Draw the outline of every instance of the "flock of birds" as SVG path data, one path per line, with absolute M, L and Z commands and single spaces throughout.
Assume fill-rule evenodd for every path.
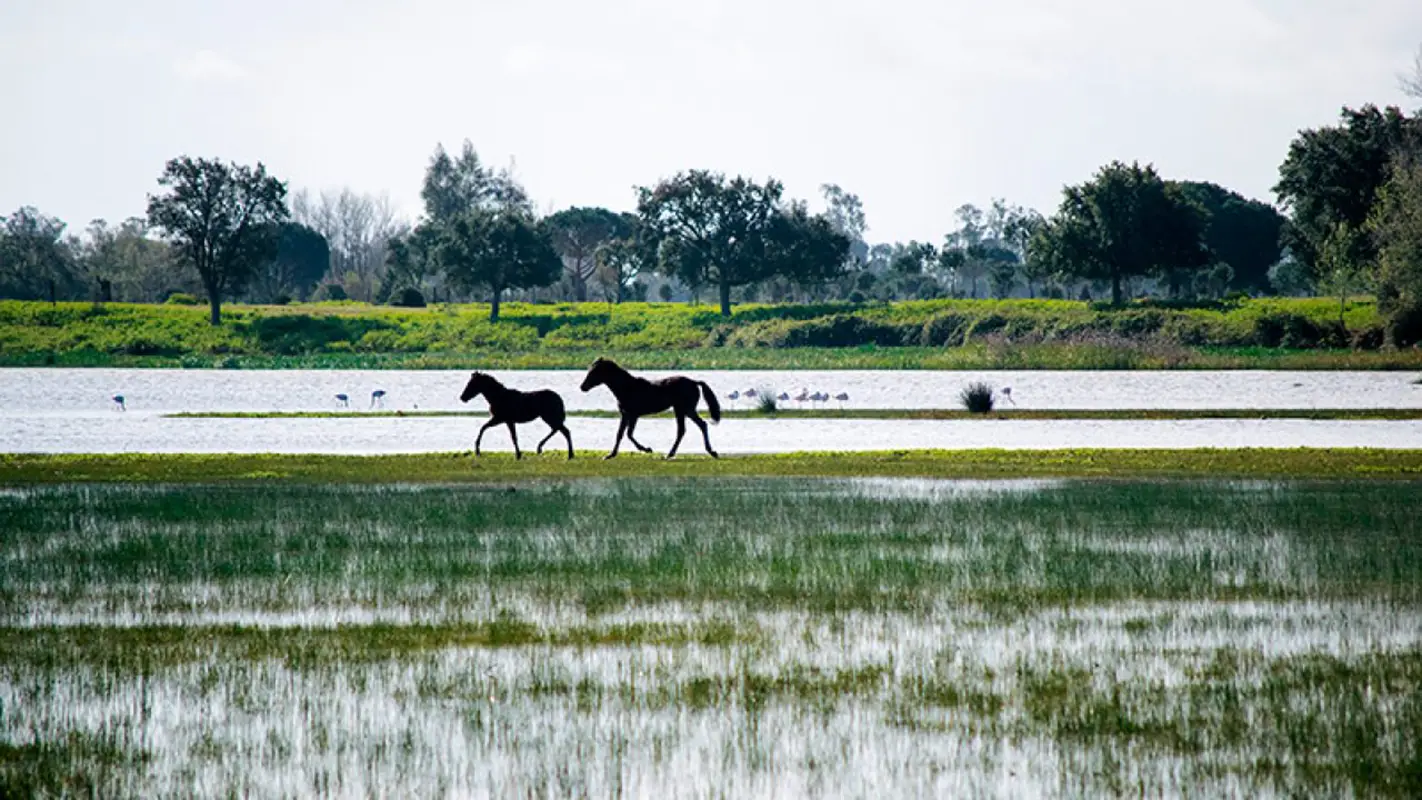
M 778 402 L 795 402 L 801 405 L 807 402 L 817 404 L 835 400 L 839 402 L 841 408 L 851 398 L 847 392 L 841 392 L 832 396 L 828 392 L 816 391 L 812 393 L 807 389 L 802 387 L 800 393 L 792 397 L 788 392 L 782 392 L 777 395 L 765 394 L 773 397 Z M 754 388 L 743 391 L 733 390 L 726 396 L 734 405 L 743 397 L 752 402 L 757 402 L 761 396 L 761 391 Z
M 848 392 L 841 392 L 832 396 L 828 392 L 816 391 L 812 393 L 807 389 L 802 387 L 800 393 L 792 397 L 788 392 L 782 392 L 774 396 L 777 402 L 794 402 L 802 406 L 807 402 L 813 405 L 834 400 L 838 402 L 841 409 L 850 398 Z M 751 402 L 756 402 L 761 395 L 761 391 L 753 387 L 744 391 L 734 390 L 725 396 L 735 405 L 743 397 Z M 387 393 L 382 389 L 377 389 L 371 392 L 370 408 L 384 407 L 384 399 Z M 333 396 L 341 407 L 349 408 L 350 396 L 345 393 L 337 393 Z M 112 397 L 116 410 L 123 411 L 127 409 L 124 395 L 120 394 Z M 1003 397 L 1013 402 L 1010 387 L 1002 387 L 1001 392 Z

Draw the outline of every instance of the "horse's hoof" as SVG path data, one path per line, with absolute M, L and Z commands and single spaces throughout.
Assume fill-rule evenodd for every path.
M 603 460 L 610 460 L 614 458 L 616 454 L 609 454 L 605 456 L 604 455 Z
M 713 451 L 709 451 L 710 456 L 714 459 L 719 459 L 719 455 L 715 452 Z

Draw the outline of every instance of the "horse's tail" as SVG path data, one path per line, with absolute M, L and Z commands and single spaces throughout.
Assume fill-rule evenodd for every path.
M 719 402 L 715 394 L 706 382 L 697 381 L 697 385 L 701 388 L 702 394 L 707 404 L 713 422 L 719 422 L 721 419 L 721 411 Z

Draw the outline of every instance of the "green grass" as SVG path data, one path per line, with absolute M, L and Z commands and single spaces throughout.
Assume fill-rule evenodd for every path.
M 0 301 L 0 366 L 218 367 L 229 368 L 477 368 L 482 369 L 583 368 L 596 356 L 608 356 L 637 369 L 1422 369 L 1422 351 L 1377 351 L 1382 324 L 1371 301 L 1350 303 L 1341 328 L 1331 301 L 1311 299 L 1258 299 L 1196 308 L 1141 304 L 1114 310 L 1071 301 L 1019 300 L 938 300 L 888 304 L 742 305 L 728 321 L 709 307 L 668 304 L 505 304 L 499 324 L 486 321 L 487 308 L 478 304 L 401 309 L 353 304 L 277 306 L 227 305 L 221 327 L 208 326 L 204 307 Z
M 1422 420 L 1422 408 L 1302 409 L 1005 409 L 1000 406 L 993 411 L 980 413 L 957 409 L 882 409 L 778 408 L 770 412 L 757 409 L 722 409 L 722 417 L 730 419 L 832 419 L 865 420 L 1183 420 L 1196 419 L 1295 419 L 1318 420 Z M 166 417 L 194 419 L 273 419 L 393 417 L 455 417 L 488 418 L 487 412 L 443 411 L 293 411 L 286 412 L 208 411 L 170 413 Z M 567 412 L 568 417 L 616 419 L 620 413 L 606 410 L 576 410 Z M 666 412 L 655 416 L 671 416 Z
M 487 454 L 478 458 L 467 452 L 436 454 L 370 456 L 259 454 L 0 454 L 0 486 L 74 482 L 278 482 L 383 483 L 393 479 L 413 483 L 476 483 L 555 479 L 650 477 L 904 477 L 951 478 L 1108 477 L 1410 478 L 1422 474 L 1422 451 L 1355 448 L 1300 448 L 1292 449 L 1142 449 L 893 451 L 852 453 L 819 452 L 710 458 L 692 455 L 668 461 L 656 455 L 624 454 L 611 461 L 600 460 L 601 450 L 568 461 L 556 453 L 516 461 L 511 454 Z
M 975 483 L 758 478 L 633 479 L 483 485 L 36 485 L 0 494 L 0 795 L 95 794 L 106 796 L 227 795 L 394 793 L 408 796 L 637 793 L 922 795 L 948 789 L 1079 796 L 1159 794 L 1417 797 L 1422 783 L 1422 524 L 1414 510 L 1419 481 L 1072 481 Z

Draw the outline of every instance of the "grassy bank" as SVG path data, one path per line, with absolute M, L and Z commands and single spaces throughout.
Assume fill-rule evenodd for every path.
M 1422 408 L 1302 409 L 1003 409 L 985 413 L 976 413 L 954 409 L 876 409 L 786 408 L 773 412 L 739 409 L 722 409 L 723 418 L 745 419 L 916 420 L 968 421 L 975 420 L 1154 420 L 1243 419 L 1365 420 L 1422 420 Z M 202 419 L 270 419 L 400 417 L 453 417 L 488 418 L 487 412 L 440 411 L 358 411 L 339 411 L 243 412 L 239 411 L 181 412 L 164 415 L 173 418 Z M 577 410 L 567 412 L 568 417 L 613 419 L 619 416 L 618 412 L 606 410 Z M 665 412 L 651 417 L 671 417 L 670 412 Z
M 1384 482 L 1061 482 L 949 488 L 887 482 L 733 479 L 490 486 L 52 486 L 0 494 L 0 564 L 0 796 L 251 796 L 392 794 L 402 796 L 830 796 L 1418 796 L 1422 782 L 1422 524 L 1413 509 L 1416 485 Z
M 1299 449 L 1209 449 L 1153 450 L 1101 449 L 1026 451 L 1001 450 L 915 451 L 728 456 L 717 460 L 692 455 L 669 461 L 655 455 L 625 454 L 606 462 L 592 454 L 569 461 L 554 453 L 515 461 L 511 454 L 489 454 L 478 458 L 469 453 L 363 456 L 254 454 L 0 454 L 0 485 L 78 482 L 259 482 L 380 483 L 394 480 L 411 483 L 505 482 L 527 480 L 650 477 L 904 477 L 985 479 L 1071 477 L 1139 478 L 1150 477 L 1333 478 L 1422 478 L 1422 450 Z
M 1137 305 L 1115 310 L 1072 301 L 948 300 L 852 305 L 739 306 L 729 320 L 705 306 L 636 303 L 622 304 L 505 305 L 500 323 L 488 323 L 486 308 L 476 304 L 404 310 L 356 304 L 227 307 L 221 327 L 208 326 L 204 309 L 180 306 L 60 304 L 0 302 L 0 365 L 229 368 L 584 368 L 597 355 L 607 355 L 638 369 L 1422 369 L 1422 351 L 1380 351 L 1382 326 L 1372 302 L 1351 303 L 1340 323 L 1336 303 L 1313 299 L 1259 299 L 1195 307 Z

